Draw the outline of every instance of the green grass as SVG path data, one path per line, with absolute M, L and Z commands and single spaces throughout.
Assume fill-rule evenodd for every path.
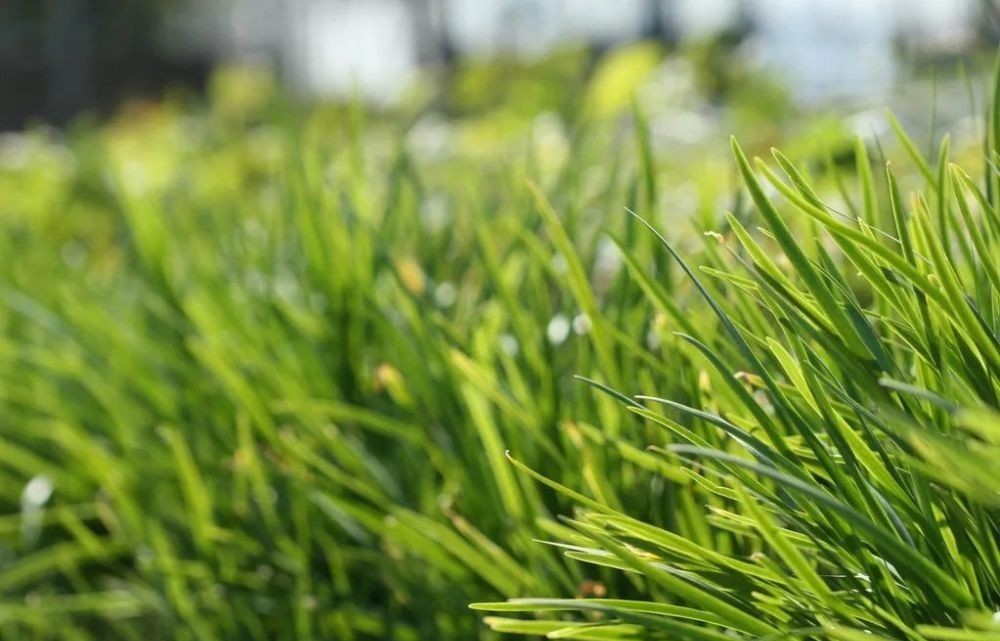
M 301 113 L 271 97 L 260 78 L 227 89 L 222 81 L 208 107 L 146 106 L 98 128 L 82 123 L 65 138 L 39 131 L 21 139 L 0 173 L 0 397 L 0 639 L 468 639 L 510 630 L 575 638 L 813 634 L 946 638 L 935 626 L 981 626 L 997 600 L 997 497 L 991 473 L 997 446 L 997 192 L 940 160 L 909 158 L 919 146 L 879 141 L 893 159 L 899 186 L 884 181 L 879 145 L 845 142 L 772 162 L 785 177 L 721 161 L 722 136 L 674 156 L 655 146 L 642 113 L 515 126 L 497 114 L 448 123 L 444 134 L 406 114 L 375 118 L 354 107 Z M 544 613 L 541 618 L 480 618 L 467 604 L 481 608 Z M 847 217 L 823 205 L 841 186 Z M 760 151 L 782 134 L 771 129 L 750 141 Z M 922 180 L 923 199 L 902 200 Z M 643 49 L 613 64 L 647 60 Z M 539 594 L 555 600 L 504 602 Z
M 616 237 L 637 265 L 667 264 L 620 206 L 652 199 L 633 157 L 637 138 L 617 125 L 583 124 L 555 165 L 546 146 L 520 134 L 483 157 L 476 141 L 440 159 L 419 156 L 399 123 L 340 108 L 301 115 L 268 100 L 249 116 L 220 97 L 208 111 L 148 106 L 100 129 L 82 127 L 64 142 L 38 132 L 27 139 L 27 160 L 3 173 L 4 192 L 12 195 L 0 237 L 2 295 L 0 500 L 3 559 L 0 634 L 7 638 L 305 639 L 310 638 L 466 638 L 487 633 L 467 606 L 472 600 L 576 589 L 594 574 L 533 542 L 554 529 L 571 503 L 518 477 L 502 455 L 508 448 L 572 485 L 590 487 L 627 509 L 660 512 L 662 524 L 678 520 L 660 501 L 685 490 L 657 479 L 663 470 L 682 482 L 682 472 L 633 447 L 655 434 L 652 427 L 626 423 L 612 400 L 596 396 L 572 376 L 614 370 L 610 384 L 638 378 L 685 397 L 697 386 L 695 370 L 677 378 L 656 354 L 672 354 L 676 340 L 665 332 L 657 351 L 644 347 L 652 320 L 639 284 L 628 282 L 610 238 Z M 22 490 L 32 478 L 47 479 L 55 491 L 42 505 L 22 505 Z M 528 175 L 541 182 L 564 217 L 525 186 Z M 654 483 L 654 494 L 630 491 Z
M 672 531 L 595 493 L 580 493 L 543 469 L 512 460 L 525 475 L 575 501 L 577 508 L 549 543 L 572 558 L 628 575 L 632 588 L 611 598 L 523 598 L 472 606 L 495 614 L 484 619 L 495 631 L 577 639 L 723 639 L 732 637 L 857 639 L 996 639 L 1000 631 L 994 615 L 1000 595 L 1000 457 L 1000 219 L 994 169 L 978 181 L 950 161 L 947 138 L 938 158 L 926 161 L 895 121 L 891 121 L 901 143 L 923 182 L 905 198 L 889 166 L 880 182 L 859 152 L 856 216 L 845 216 L 822 201 L 812 181 L 776 150 L 771 161 L 749 160 L 734 139 L 733 156 L 762 227 L 758 235 L 730 215 L 726 259 L 698 270 L 650 227 L 715 314 L 722 332 L 707 340 L 699 334 L 680 334 L 700 355 L 695 366 L 711 372 L 698 404 L 635 384 L 608 391 L 639 419 L 663 425 L 667 434 L 648 444 L 661 463 L 684 468 L 706 526 L 695 533 Z M 997 157 L 993 132 L 984 147 L 989 158 Z M 535 619 L 513 618 L 511 613 L 538 613 Z M 694 421 L 677 422 L 678 411 Z

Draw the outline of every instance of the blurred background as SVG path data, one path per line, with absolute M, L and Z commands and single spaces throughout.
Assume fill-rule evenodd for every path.
M 396 105 L 424 85 L 439 89 L 453 78 L 447 74 L 470 61 L 507 60 L 536 63 L 569 48 L 582 49 L 581 59 L 593 60 L 609 49 L 632 41 L 656 42 L 665 52 L 711 41 L 752 68 L 768 70 L 797 103 L 812 106 L 840 100 L 883 104 L 910 69 L 950 61 L 976 50 L 991 49 L 1000 32 L 998 4 L 993 0 L 499 0 L 81 0 L 4 0 L 0 5 L 0 73 L 6 89 L 0 108 L 0 128 L 8 130 L 39 122 L 62 124 L 82 112 L 108 112 L 127 98 L 154 97 L 175 86 L 204 90 L 212 71 L 221 64 L 266 71 L 297 99 L 339 99 L 356 96 L 376 105 Z M 721 91 L 727 69 L 708 69 Z

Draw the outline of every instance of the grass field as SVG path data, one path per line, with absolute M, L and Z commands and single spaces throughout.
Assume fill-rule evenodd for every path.
M 555 100 L 545 116 L 525 118 L 518 105 L 445 121 L 340 106 L 302 112 L 271 93 L 264 78 L 220 75 L 208 105 L 177 101 L 136 107 L 99 126 L 82 122 L 64 136 L 39 129 L 5 145 L 0 191 L 0 637 L 14 639 L 470 639 L 512 632 L 573 639 L 878 638 L 918 641 L 991 641 L 1000 635 L 992 617 L 1000 601 L 1000 402 L 1000 180 L 995 169 L 1000 114 L 993 108 L 982 141 L 911 141 L 890 117 L 885 136 L 853 140 L 840 121 L 814 118 L 761 129 L 761 115 L 732 110 L 699 140 L 664 150 L 657 117 L 629 104 L 630 87 L 582 84 L 583 113 Z M 641 46 L 609 60 L 606 78 L 649 64 Z M 731 154 L 722 127 L 740 132 Z

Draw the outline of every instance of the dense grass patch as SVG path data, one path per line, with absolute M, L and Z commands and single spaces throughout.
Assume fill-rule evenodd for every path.
M 723 267 L 692 268 L 664 237 L 650 227 L 714 313 L 721 332 L 708 336 L 698 326 L 679 335 L 700 353 L 699 366 L 709 371 L 701 404 L 629 385 L 629 394 L 597 384 L 639 420 L 659 425 L 669 436 L 648 447 L 661 463 L 684 471 L 706 523 L 694 533 L 673 532 L 617 505 L 512 458 L 522 473 L 574 500 L 579 509 L 551 543 L 572 558 L 625 573 L 638 597 L 521 599 L 473 606 L 500 614 L 485 619 L 495 631 L 580 639 L 696 639 L 812 637 L 838 639 L 995 639 L 999 631 L 995 613 L 1000 595 L 1000 457 L 1000 201 L 996 181 L 998 108 L 995 104 L 986 142 L 987 170 L 978 182 L 950 160 L 947 138 L 934 162 L 925 160 L 898 126 L 893 126 L 923 182 L 906 198 L 890 165 L 876 175 L 860 145 L 852 216 L 826 204 L 808 177 L 777 150 L 771 163 L 748 159 L 734 139 L 732 153 L 762 229 L 756 234 L 735 216 L 728 216 L 729 235 L 720 239 L 730 254 Z M 510 618 L 512 612 L 538 612 L 538 619 Z M 677 421 L 678 412 L 695 423 Z
M 922 159 L 913 143 L 870 140 L 815 144 L 768 169 L 714 159 L 711 139 L 679 156 L 656 152 L 652 127 L 637 110 L 625 118 L 535 119 L 528 128 L 496 135 L 494 115 L 461 124 L 369 117 L 359 109 L 328 109 L 303 116 L 252 81 L 204 110 L 145 107 L 99 129 L 81 125 L 65 139 L 37 132 L 6 148 L 0 188 L 7 196 L 0 232 L 0 605 L 0 637 L 15 639 L 452 639 L 497 636 L 467 607 L 548 612 L 540 618 L 487 618 L 492 629 L 579 638 L 804 634 L 821 628 L 846 637 L 864 629 L 889 637 L 935 638 L 937 626 L 978 625 L 997 599 L 995 467 L 998 317 L 996 183 L 950 168 L 947 146 L 933 162 Z M 885 181 L 882 148 L 897 160 L 898 181 Z M 589 600 L 502 601 L 538 595 Z M 761 151 L 777 132 L 752 142 Z
M 40 131 L 17 140 L 1 178 L 9 199 L 2 227 L 2 395 L 0 487 L 4 571 L 0 633 L 10 638 L 381 638 L 467 638 L 483 631 L 468 602 L 546 592 L 573 593 L 598 576 L 532 541 L 562 527 L 553 519 L 572 503 L 517 476 L 502 454 L 507 447 L 571 485 L 595 488 L 610 500 L 672 527 L 681 520 L 667 505 L 692 495 L 659 475 L 682 476 L 639 449 L 657 431 L 625 420 L 613 399 L 596 396 L 572 376 L 591 373 L 616 385 L 639 379 L 687 399 L 697 392 L 696 370 L 677 376 L 667 358 L 678 342 L 645 302 L 643 289 L 669 291 L 668 261 L 619 207 L 645 208 L 668 183 L 658 183 L 649 149 L 633 127 L 588 121 L 573 133 L 546 119 L 483 150 L 482 125 L 403 124 L 349 108 L 295 113 L 251 81 L 238 85 L 237 99 L 216 98 L 208 111 L 144 105 L 103 128 L 81 127 L 66 139 Z M 615 243 L 627 246 L 633 264 L 662 269 L 660 283 L 631 282 Z M 717 181 L 729 178 L 705 170 L 687 189 L 692 212 Z M 564 217 L 524 186 L 529 176 L 543 184 Z M 663 303 L 674 309 L 692 295 L 681 290 Z

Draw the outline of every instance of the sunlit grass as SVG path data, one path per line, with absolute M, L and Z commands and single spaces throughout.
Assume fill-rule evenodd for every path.
M 894 119 L 891 124 L 923 183 L 906 196 L 897 185 L 895 165 L 873 170 L 865 153 L 857 153 L 859 181 L 853 187 L 855 218 L 831 209 L 802 170 L 775 150 L 771 162 L 747 157 L 734 139 L 733 156 L 755 211 L 749 219 L 728 216 L 728 233 L 718 238 L 729 255 L 697 269 L 651 225 L 650 229 L 713 311 L 722 333 L 706 337 L 697 327 L 680 334 L 699 353 L 695 366 L 709 371 L 701 400 L 694 405 L 633 380 L 622 386 L 594 385 L 642 420 L 665 428 L 647 449 L 661 464 L 684 470 L 705 526 L 694 534 L 665 528 L 579 485 L 568 485 L 542 467 L 524 464 L 514 449 L 511 460 L 523 474 L 573 500 L 578 507 L 548 543 L 568 556 L 631 577 L 631 589 L 602 598 L 531 598 L 473 605 L 498 614 L 484 619 L 495 631 L 577 639 L 698 639 L 810 637 L 836 639 L 996 639 L 1000 552 L 1000 401 L 1000 218 L 995 165 L 998 104 L 994 100 L 984 178 L 975 179 L 950 160 L 947 138 L 937 159 L 925 160 Z M 536 613 L 536 618 L 511 618 L 511 613 Z
M 490 629 L 580 638 L 769 636 L 823 629 L 847 639 L 861 630 L 896 638 L 946 638 L 932 626 L 978 625 L 997 596 L 996 499 L 990 467 L 996 444 L 997 191 L 949 167 L 947 147 L 933 162 L 919 159 L 916 145 L 867 140 L 846 147 L 858 165 L 837 169 L 823 153 L 755 166 L 738 152 L 736 165 L 702 159 L 724 149 L 723 135 L 681 158 L 656 145 L 654 127 L 637 109 L 610 120 L 538 118 L 523 135 L 482 136 L 489 116 L 468 126 L 372 117 L 356 107 L 299 113 L 255 84 L 248 97 L 193 110 L 147 106 L 99 129 L 81 126 L 64 140 L 38 132 L 0 174 L 0 192 L 10 193 L 0 226 L 0 637 L 14 639 L 461 639 L 496 636 Z M 890 149 L 902 185 L 923 179 L 923 198 L 908 200 L 883 177 L 880 144 Z M 489 601 L 488 610 L 546 612 L 541 619 L 478 619 L 472 601 Z M 541 594 L 558 600 L 502 602 Z

